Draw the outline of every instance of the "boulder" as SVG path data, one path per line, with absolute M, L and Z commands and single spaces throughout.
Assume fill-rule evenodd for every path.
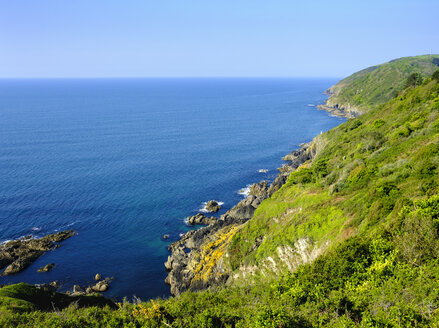
M 215 200 L 212 200 L 208 201 L 205 207 L 205 209 L 209 212 L 217 212 L 221 209 L 221 205 L 216 201 Z
M 109 286 L 108 282 L 104 280 L 97 283 L 97 284 L 92 287 L 91 287 L 93 291 L 98 292 L 104 292 L 108 290 Z
M 47 272 L 53 269 L 55 265 L 54 263 L 50 263 L 38 269 L 37 272 Z
M 252 195 L 256 196 L 256 197 L 265 199 L 267 197 L 268 183 L 267 181 L 262 181 L 252 185 L 250 188 L 249 194 Z
M 213 223 L 217 221 L 218 220 L 214 217 L 208 217 L 200 213 L 196 214 L 196 215 L 188 217 L 187 220 L 188 224 L 193 225 L 208 225 Z
M 98 273 L 96 274 L 94 279 L 96 280 L 94 281 L 100 281 L 102 278 L 100 274 Z

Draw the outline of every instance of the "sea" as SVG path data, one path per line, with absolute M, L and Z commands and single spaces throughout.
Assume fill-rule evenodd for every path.
M 219 216 L 245 197 L 246 186 L 262 180 L 273 180 L 282 164 L 282 157 L 320 133 L 336 126 L 345 121 L 315 107 L 326 99 L 323 91 L 335 83 L 336 79 L 244 78 L 165 78 L 157 79 L 0 79 L 0 243 L 29 235 L 35 238 L 73 228 L 77 234 L 64 242 L 60 248 L 45 253 L 24 271 L 15 275 L 0 277 L 0 284 L 23 282 L 33 284 L 60 281 L 62 291 L 71 290 L 74 284 L 87 285 L 93 282 L 96 273 L 114 279 L 105 295 L 111 298 L 122 299 L 166 297 L 170 296 L 169 287 L 163 282 L 167 274 L 163 265 L 168 255 L 167 246 L 185 232 L 195 228 L 185 225 L 185 218 L 202 210 L 205 202 L 215 200 L 223 203 Z M 37 273 L 37 269 L 51 262 L 55 263 L 54 269 L 46 273 Z

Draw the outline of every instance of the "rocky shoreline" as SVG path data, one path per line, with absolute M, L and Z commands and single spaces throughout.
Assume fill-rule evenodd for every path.
M 342 117 L 349 119 L 358 117 L 363 113 L 358 108 L 353 107 L 349 104 L 342 104 L 338 103 L 335 99 L 337 93 L 331 90 L 331 88 L 325 91 L 328 97 L 324 104 L 318 105 L 316 107 L 321 110 L 324 110 L 335 116 Z
M 211 286 L 216 286 L 226 283 L 229 278 L 229 274 L 223 264 L 223 256 L 230 241 L 236 232 L 250 219 L 261 202 L 270 197 L 285 184 L 291 172 L 307 162 L 313 159 L 321 146 L 320 136 L 316 136 L 312 142 L 302 145 L 300 149 L 291 152 L 282 159 L 288 163 L 278 169 L 279 173 L 270 185 L 266 180 L 253 184 L 250 188 L 249 195 L 224 214 L 219 219 L 206 217 L 200 213 L 187 219 L 190 224 L 205 224 L 206 226 L 196 230 L 192 230 L 186 233 L 177 241 L 170 244 L 168 248 L 171 253 L 164 265 L 169 274 L 164 281 L 170 285 L 171 294 L 176 295 L 188 290 L 193 291 L 205 289 Z
M 6 242 L 0 245 L 0 270 L 4 269 L 0 276 L 4 276 L 14 274 L 22 271 L 32 264 L 37 259 L 46 252 L 57 248 L 61 246 L 59 243 L 71 237 L 76 233 L 72 230 L 68 230 L 48 235 L 41 238 L 32 238 L 32 236 L 27 236 L 20 239 Z

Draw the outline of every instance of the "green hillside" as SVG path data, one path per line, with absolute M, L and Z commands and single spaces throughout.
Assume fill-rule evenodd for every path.
M 379 65 L 370 67 L 355 73 L 342 80 L 326 91 L 330 96 L 327 102 L 328 109 L 333 108 L 341 108 L 348 112 L 356 114 L 364 112 L 389 100 L 400 92 L 404 87 L 409 75 L 414 73 L 418 73 L 424 78 L 431 75 L 435 70 L 439 69 L 439 55 L 422 55 L 424 56 L 408 57 L 398 59 Z
M 304 164 L 291 174 L 286 184 L 258 207 L 253 218 L 248 221 L 235 233 L 222 258 L 223 265 L 229 270 L 229 278 L 225 286 L 198 292 L 184 292 L 179 296 L 136 304 L 128 302 L 119 303 L 116 311 L 109 306 L 81 308 L 73 304 L 63 309 L 49 310 L 39 307 L 20 296 L 25 290 L 16 295 L 4 291 L 12 286 L 0 288 L 0 327 L 34 326 L 41 327 L 439 327 L 439 116 L 439 71 L 431 77 L 425 77 L 420 85 L 397 81 L 398 88 L 407 87 L 385 103 L 374 105 L 364 114 L 318 136 L 314 141 L 319 150 L 313 160 Z

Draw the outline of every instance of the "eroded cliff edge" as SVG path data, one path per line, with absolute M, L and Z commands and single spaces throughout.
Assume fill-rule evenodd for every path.
M 309 143 L 305 144 L 299 149 L 291 152 L 282 159 L 288 162 L 279 169 L 279 173 L 273 182 L 269 184 L 265 180 L 252 185 L 248 196 L 214 222 L 197 230 L 190 231 L 183 235 L 180 240 L 170 244 L 169 249 L 171 253 L 165 263 L 165 267 L 169 272 L 165 282 L 169 284 L 173 295 L 177 295 L 188 290 L 192 291 L 201 290 L 209 287 L 227 283 L 231 274 L 231 270 L 226 260 L 227 256 L 227 248 L 234 235 L 251 218 L 261 202 L 270 197 L 284 185 L 290 173 L 314 158 L 324 145 L 321 134 Z

